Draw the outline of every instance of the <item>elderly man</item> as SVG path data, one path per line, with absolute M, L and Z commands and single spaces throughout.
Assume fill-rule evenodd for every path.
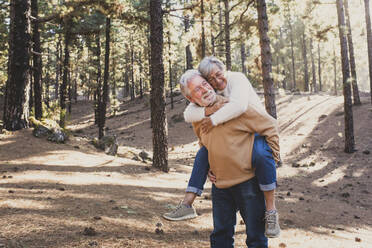
M 276 120 L 267 114 L 262 107 L 251 104 L 249 108 L 240 116 L 221 125 L 216 126 L 208 132 L 202 132 L 202 122 L 197 123 L 193 123 L 194 129 L 200 141 L 208 150 L 208 155 L 211 171 L 215 174 L 216 180 L 212 187 L 213 212 L 214 230 L 211 235 L 211 247 L 233 247 L 234 228 L 236 221 L 236 211 L 239 210 L 246 224 L 247 242 L 248 247 L 267 247 L 267 240 L 264 234 L 265 229 L 263 220 L 265 211 L 265 203 L 262 191 L 259 188 L 252 166 L 252 158 L 255 141 L 255 137 L 261 137 L 254 134 L 258 133 L 266 138 L 270 146 L 265 147 L 267 154 L 260 154 L 268 157 L 279 153 L 278 134 Z M 212 106 L 220 101 L 220 96 L 216 96 L 214 90 L 198 72 L 194 70 L 189 70 L 181 78 L 181 89 L 183 93 L 191 102 L 201 106 Z

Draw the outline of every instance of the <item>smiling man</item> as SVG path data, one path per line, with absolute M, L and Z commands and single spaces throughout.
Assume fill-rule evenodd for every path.
M 247 236 L 246 243 L 248 247 L 267 247 L 267 239 L 265 235 L 264 219 L 265 215 L 265 201 L 263 193 L 260 189 L 255 172 L 262 165 L 267 164 L 269 158 L 271 167 L 275 166 L 274 158 L 278 160 L 279 148 L 279 138 L 276 120 L 269 115 L 264 109 L 253 104 L 242 114 L 236 118 L 214 127 L 208 132 L 202 132 L 202 122 L 193 123 L 194 130 L 202 145 L 208 149 L 208 157 L 210 168 L 216 179 L 212 187 L 213 219 L 214 229 L 211 235 L 211 247 L 233 247 L 234 239 L 234 228 L 236 224 L 236 211 L 239 211 L 246 225 L 246 232 Z M 193 103 L 202 107 L 212 108 L 225 98 L 218 96 L 197 70 L 188 70 L 180 79 L 181 90 L 185 97 Z M 256 169 L 252 167 L 252 163 L 259 164 Z

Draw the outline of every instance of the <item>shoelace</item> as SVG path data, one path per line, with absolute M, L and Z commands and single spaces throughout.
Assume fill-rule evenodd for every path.
M 268 213 L 270 214 L 266 214 L 265 217 L 266 222 L 269 228 L 275 228 L 276 222 L 276 218 L 275 213 Z

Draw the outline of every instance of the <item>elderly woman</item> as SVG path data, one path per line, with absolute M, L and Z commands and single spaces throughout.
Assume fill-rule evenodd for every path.
M 219 94 L 227 98 L 228 101 L 219 101 L 219 104 L 215 104 L 205 107 L 200 106 L 192 101 L 185 110 L 184 115 L 186 122 L 197 122 L 202 121 L 202 132 L 209 132 L 213 127 L 224 123 L 241 115 L 251 106 L 257 108 L 266 113 L 266 111 L 262 105 L 259 98 L 248 80 L 242 73 L 226 71 L 223 63 L 215 57 L 206 57 L 201 62 L 198 68 L 201 74 Z M 255 173 L 259 182 L 260 188 L 264 193 L 266 204 L 266 231 L 265 233 L 267 237 L 276 237 L 280 234 L 280 229 L 278 221 L 278 214 L 275 205 L 275 200 L 274 196 L 276 185 L 276 181 L 275 160 L 279 161 L 279 154 L 278 149 L 270 149 L 276 146 L 271 140 L 267 140 L 262 136 L 256 133 L 252 155 L 252 161 L 254 161 Z M 197 217 L 196 212 L 192 205 L 196 197 L 201 195 L 203 190 L 209 168 L 208 159 L 208 150 L 202 145 L 195 158 L 194 165 L 184 199 L 174 211 L 164 214 L 163 217 L 169 220 L 183 220 Z M 180 79 L 181 89 L 186 97 L 191 100 L 184 91 L 187 89 L 187 73 Z M 264 147 L 272 153 L 267 156 L 261 156 L 265 151 L 260 147 Z M 210 177 L 213 183 L 216 179 L 210 171 Z

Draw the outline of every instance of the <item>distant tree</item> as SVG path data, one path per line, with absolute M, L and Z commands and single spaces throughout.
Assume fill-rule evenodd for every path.
M 308 68 L 307 51 L 307 41 L 305 33 L 305 28 L 302 35 L 302 52 L 304 64 L 304 81 L 305 85 L 304 89 L 305 91 L 309 91 L 309 75 Z
M 64 34 L 65 38 L 64 47 L 64 53 L 63 70 L 63 74 L 62 83 L 60 87 L 60 106 L 61 108 L 59 124 L 63 128 L 65 127 L 66 115 L 66 105 L 68 81 L 68 77 L 70 70 L 70 51 L 69 51 L 72 38 L 71 29 L 72 25 L 72 21 L 70 17 L 66 17 L 64 20 Z
M 229 2 L 228 0 L 224 0 L 225 11 L 224 15 L 225 21 L 224 27 L 225 41 L 225 49 L 226 65 L 226 69 L 230 71 L 231 69 L 231 54 L 230 35 L 230 22 L 229 18 L 230 15 Z
M 371 24 L 370 13 L 369 0 L 364 0 L 365 6 L 365 15 L 366 23 L 367 37 L 368 53 L 369 69 L 370 87 L 371 103 L 372 105 L 372 35 Z
M 347 29 L 347 38 L 349 51 L 350 63 L 350 68 L 351 70 L 353 95 L 354 105 L 361 105 L 361 101 L 360 100 L 358 86 L 357 81 L 356 66 L 354 52 L 354 48 L 352 34 L 351 24 L 349 11 L 348 4 L 348 0 L 344 0 L 345 13 L 346 17 Z
M 272 68 L 272 57 L 270 49 L 270 40 L 267 33 L 269 28 L 268 25 L 268 19 L 266 9 L 266 4 L 265 0 L 257 0 L 258 27 L 259 31 L 260 42 L 261 54 L 261 64 L 264 90 L 265 98 L 265 107 L 268 113 L 275 118 L 277 118 L 276 109 L 274 88 L 273 85 L 273 80 L 271 76 Z
M 4 123 L 4 128 L 8 130 L 17 130 L 29 127 L 28 119 L 29 115 L 29 101 L 30 79 L 30 50 L 31 46 L 30 23 L 31 0 L 10 0 L 10 22 L 9 45 L 8 78 L 6 83 L 4 107 L 3 119 Z
M 99 120 L 98 124 L 99 132 L 99 139 L 101 139 L 104 135 L 104 130 L 106 118 L 106 112 L 108 99 L 109 91 L 109 82 L 108 84 L 109 76 L 109 71 L 110 49 L 110 40 L 111 20 L 110 18 L 106 18 L 106 30 L 105 51 L 105 55 L 104 72 L 103 85 L 102 92 L 102 96 L 100 97 L 101 101 L 99 103 Z
M 190 44 L 187 44 L 185 49 L 186 51 L 186 69 L 192 69 L 193 67 L 192 62 L 193 64 L 193 60 L 191 50 Z M 190 20 L 188 15 L 187 15 L 184 17 L 185 33 L 187 33 L 189 32 L 190 24 Z
M 151 53 L 151 111 L 152 119 L 153 141 L 153 166 L 160 169 L 165 172 L 169 172 L 168 163 L 168 156 L 167 123 L 165 109 L 164 71 L 162 58 L 163 54 L 163 12 L 161 6 L 162 0 L 152 0 L 150 3 L 150 9 L 149 9 L 151 21 L 150 22 L 150 31 Z
M 350 75 L 349 63 L 348 56 L 348 50 L 346 37 L 345 32 L 345 21 L 343 4 L 343 0 L 336 0 L 338 20 L 338 24 L 340 41 L 341 51 L 342 67 L 343 83 L 344 105 L 345 132 L 345 147 L 344 151 L 347 153 L 351 153 L 355 151 L 354 147 L 355 145 L 354 139 L 353 120 L 353 116 L 351 96 Z
M 313 40 L 311 37 L 310 42 L 310 53 L 311 57 L 312 71 L 312 91 L 314 92 L 318 92 L 316 78 L 316 71 L 314 58 L 313 49 Z

